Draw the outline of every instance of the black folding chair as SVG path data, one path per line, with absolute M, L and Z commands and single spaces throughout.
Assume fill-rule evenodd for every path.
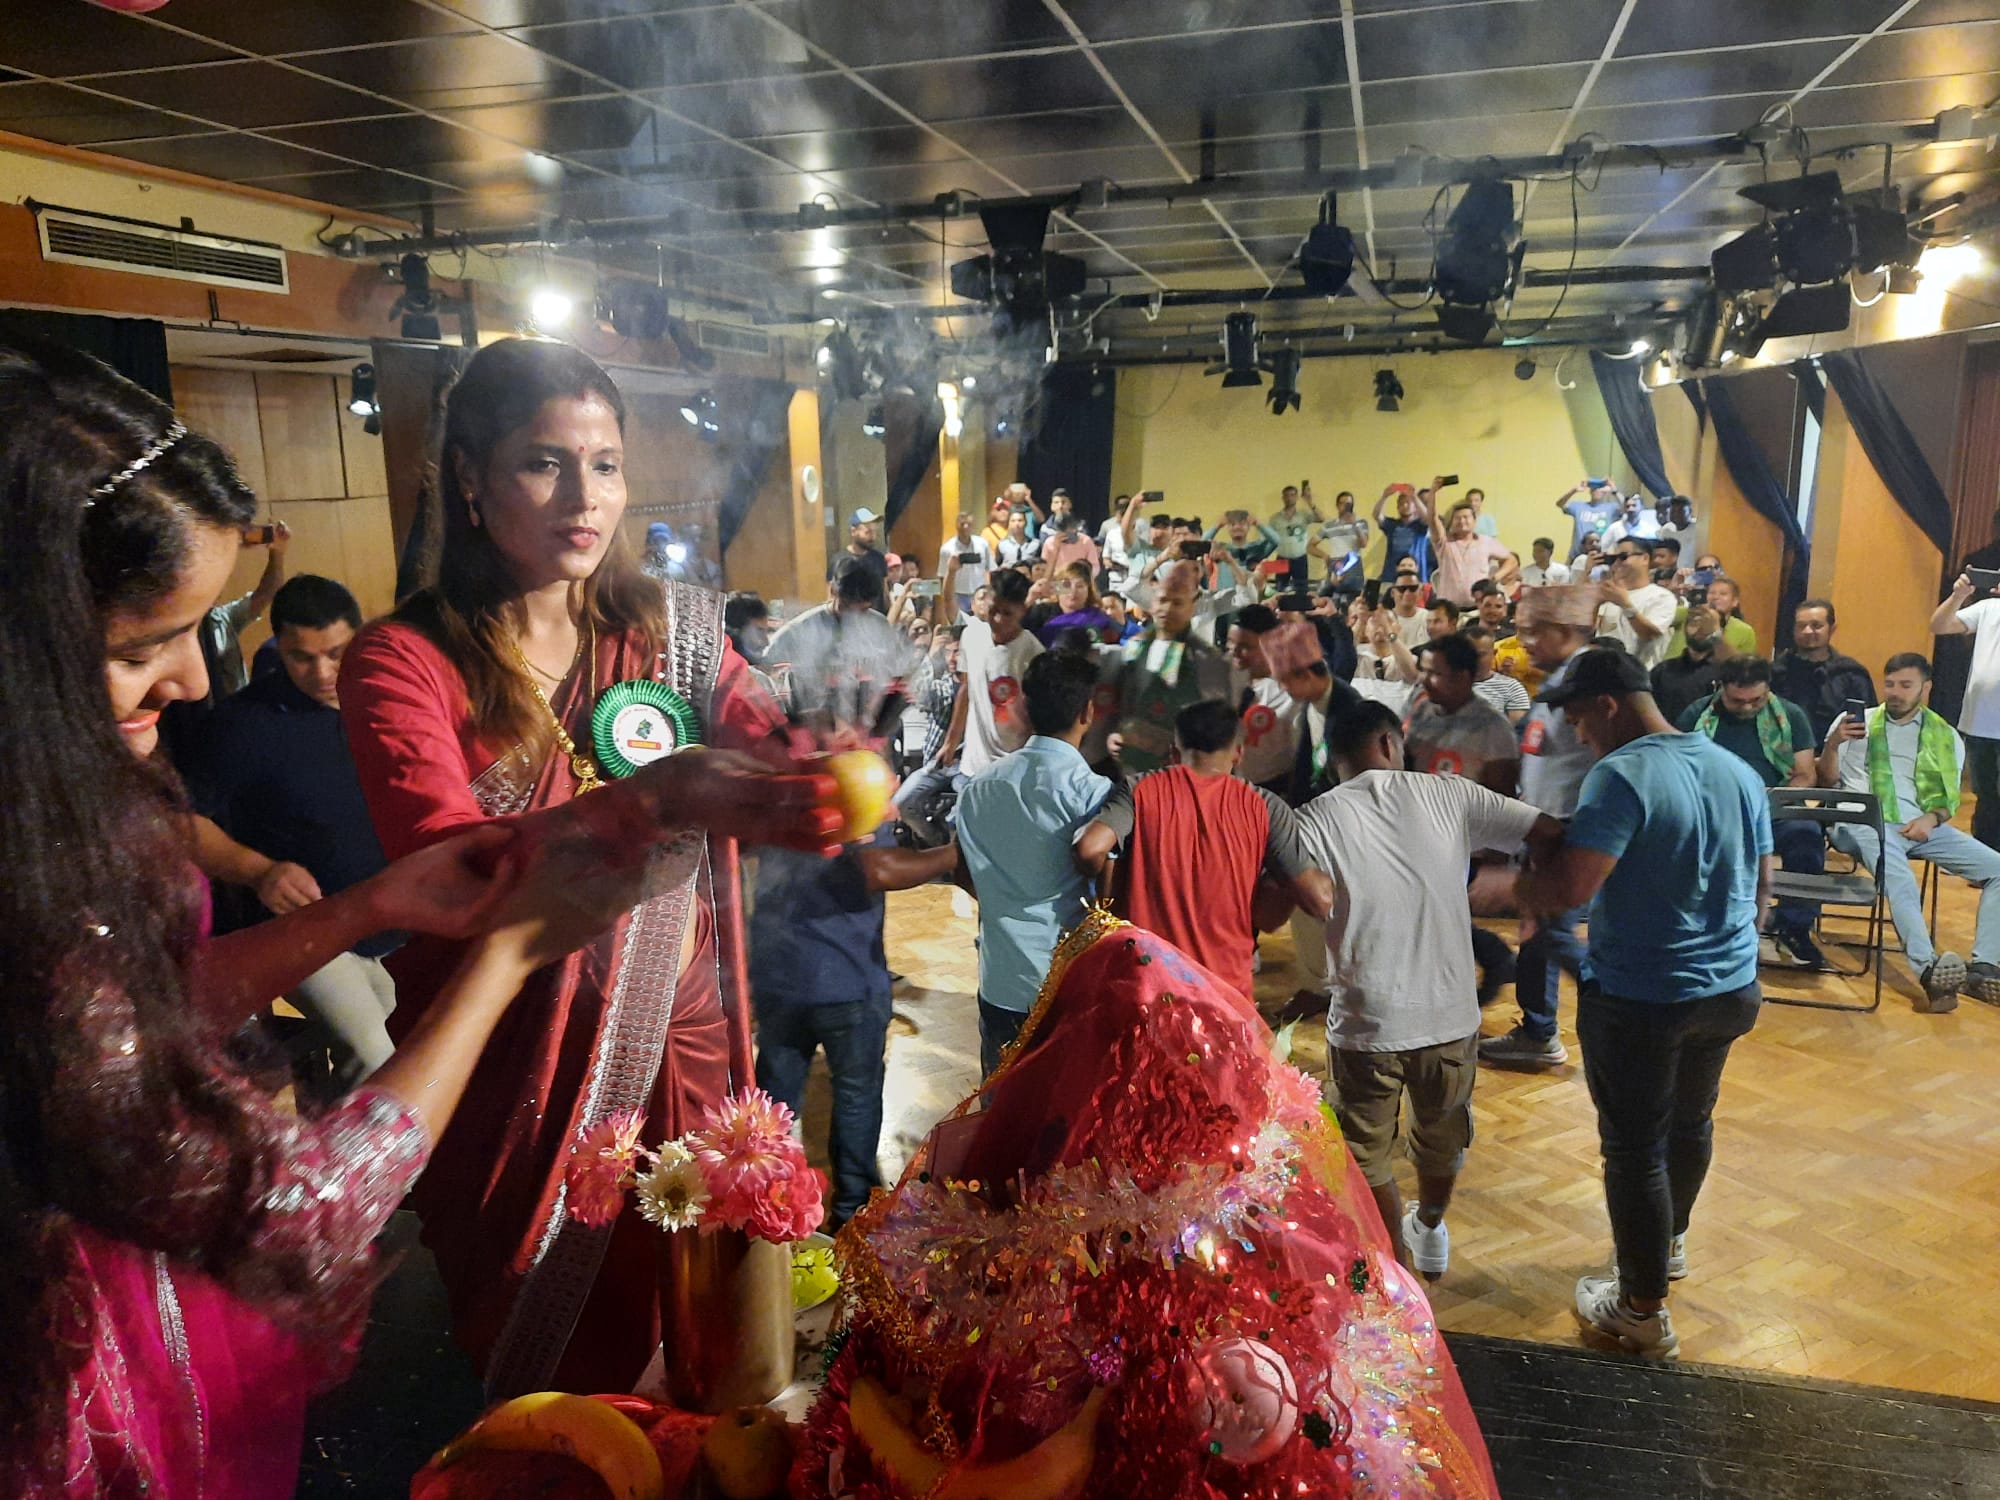
M 1886 846 L 1879 798 L 1872 793 L 1830 789 L 1780 787 L 1768 791 L 1772 823 L 1809 822 L 1818 825 L 1823 837 L 1835 826 L 1872 830 L 1876 855 L 1872 872 L 1857 859 L 1858 872 L 1813 874 L 1774 870 L 1771 894 L 1778 897 L 1867 910 L 1862 966 L 1845 977 L 1859 977 L 1868 972 L 1870 956 L 1874 972 L 1873 999 L 1865 1005 L 1767 995 L 1768 1002 L 1807 1008 L 1864 1013 L 1874 1013 L 1880 1007 L 1888 914 L 1882 880 Z M 1834 946 L 1853 948 L 1854 944 L 1843 942 Z

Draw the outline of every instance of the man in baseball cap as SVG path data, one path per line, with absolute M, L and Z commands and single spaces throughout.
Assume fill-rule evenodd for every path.
M 887 581 L 889 570 L 887 557 L 876 547 L 876 524 L 880 519 L 879 514 L 865 506 L 851 511 L 849 518 L 849 540 L 846 548 L 829 561 L 827 576 L 830 583 L 834 580 L 836 567 L 845 556 L 858 559 L 875 583 L 877 596 L 876 609 L 886 614 L 888 606 Z
M 1559 711 L 1598 759 L 1583 780 L 1562 846 L 1517 878 L 1519 909 L 1538 918 L 1588 905 L 1588 944 L 1581 971 L 1577 1021 L 1587 1083 L 1598 1113 L 1607 1205 L 1616 1253 L 1614 1274 L 1580 1279 L 1573 1305 L 1587 1336 L 1648 1358 L 1672 1358 L 1679 1346 L 1667 1305 L 1668 1280 L 1687 1275 L 1689 1218 L 1712 1155 L 1712 1111 L 1731 1044 L 1755 1025 L 1762 997 L 1757 976 L 1759 929 L 1768 902 L 1773 844 L 1766 789 L 1744 761 L 1705 735 L 1680 733 L 1661 715 L 1639 662 L 1619 649 L 1584 650 L 1539 698 Z

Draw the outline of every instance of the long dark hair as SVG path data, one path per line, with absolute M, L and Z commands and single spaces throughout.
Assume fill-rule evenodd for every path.
M 188 975 L 202 918 L 172 777 L 136 759 L 116 732 L 104 672 L 107 616 L 173 591 L 201 526 L 235 527 L 252 518 L 255 500 L 216 444 L 190 433 L 105 495 L 92 492 L 162 440 L 174 418 L 162 403 L 83 356 L 57 346 L 0 347 L 0 723 L 7 725 L 8 791 L 0 800 L 0 1036 L 0 1347 L 9 1350 L 9 1375 L 0 1382 L 0 1471 L 42 1459 L 51 1416 L 62 1412 L 68 1366 L 85 1352 L 51 1336 L 52 1295 L 71 1268 L 65 1226 L 76 1222 L 227 1278 L 242 1272 L 252 1231 L 242 1194 L 263 1179 L 257 1107 L 241 1080 L 216 1071 L 221 1041 L 196 1018 Z
M 519 338 L 497 341 L 474 356 L 454 385 L 446 401 L 442 439 L 424 499 L 440 545 L 424 586 L 401 605 L 396 617 L 423 630 L 448 654 L 465 680 L 472 718 L 483 736 L 541 746 L 549 739 L 549 726 L 530 685 L 507 646 L 517 625 L 519 587 L 487 529 L 473 525 L 459 475 L 464 467 L 483 474 L 497 445 L 553 398 L 598 396 L 611 407 L 623 432 L 627 410 L 616 385 L 597 363 L 573 345 Z M 642 573 L 621 531 L 582 592 L 585 614 L 604 633 L 640 631 L 653 651 L 665 635 L 661 587 Z

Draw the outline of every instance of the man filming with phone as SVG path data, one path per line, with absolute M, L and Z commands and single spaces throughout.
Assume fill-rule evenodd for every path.
M 976 518 L 968 511 L 958 515 L 956 533 L 940 547 L 937 576 L 940 580 L 951 579 L 960 615 L 970 615 L 972 596 L 986 581 L 993 564 L 992 549 L 985 536 L 976 532 Z

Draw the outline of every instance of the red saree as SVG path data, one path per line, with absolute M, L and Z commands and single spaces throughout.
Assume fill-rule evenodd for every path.
M 747 1012 L 733 976 L 742 970 L 733 846 L 687 837 L 668 847 L 679 861 L 673 881 L 587 948 L 536 974 L 495 1029 L 463 1100 L 412 1196 L 450 1296 L 455 1337 L 480 1362 L 492 1396 L 552 1387 L 580 1391 L 630 1389 L 659 1343 L 655 1232 L 629 1214 L 608 1230 L 580 1226 L 566 1214 L 562 1173 L 573 1145 L 589 1127 L 622 1108 L 643 1109 L 648 1141 L 690 1129 L 706 1107 L 749 1080 Z M 340 683 L 341 710 L 361 784 L 386 853 L 393 859 L 483 819 L 518 815 L 567 802 L 576 783 L 562 754 L 535 767 L 524 748 L 481 744 L 470 720 L 464 681 L 440 648 L 414 628 L 390 622 L 368 628 L 345 656 Z M 782 728 L 783 717 L 722 633 L 720 596 L 669 582 L 667 649 L 650 661 L 633 635 L 599 640 L 596 685 L 658 676 L 695 705 L 706 744 L 747 749 Z M 400 1036 L 424 1011 L 459 961 L 459 945 L 417 938 L 389 960 L 399 991 L 392 1029 Z M 573 682 L 553 703 L 577 743 L 589 744 L 587 695 Z M 693 960 L 681 969 L 682 936 L 691 922 L 697 935 Z

